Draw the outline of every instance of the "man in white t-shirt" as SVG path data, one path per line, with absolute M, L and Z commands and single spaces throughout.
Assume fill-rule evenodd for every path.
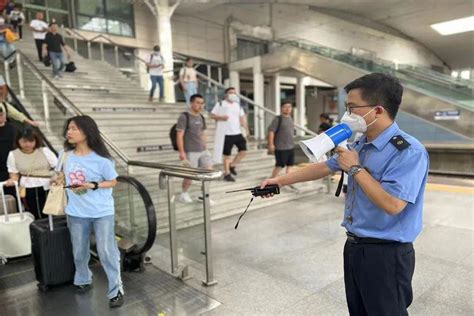
M 198 90 L 198 82 L 196 72 L 193 66 L 193 60 L 189 56 L 186 60 L 185 66 L 180 70 L 179 74 L 179 78 L 182 89 L 184 93 L 185 99 L 189 109 L 190 106 L 190 96 L 196 94 Z
M 150 56 L 147 65 L 148 71 L 150 75 L 151 84 L 152 84 L 150 91 L 149 98 L 149 102 L 153 102 L 153 97 L 155 92 L 156 86 L 158 83 L 159 89 L 160 102 L 164 100 L 164 86 L 163 71 L 164 61 L 162 56 L 160 52 L 160 47 L 155 44 L 153 52 Z
M 30 29 L 32 30 L 37 50 L 38 56 L 39 61 L 42 62 L 42 49 L 44 42 L 48 29 L 48 25 L 44 20 L 44 16 L 42 12 L 37 12 L 36 15 L 36 19 L 32 20 L 30 24 Z
M 235 88 L 231 87 L 225 90 L 225 99 L 215 105 L 211 113 L 211 118 L 217 122 L 215 137 L 214 152 L 214 158 L 215 162 L 220 162 L 219 155 L 223 154 L 224 160 L 224 180 L 227 181 L 234 182 L 235 180 L 232 175 L 236 176 L 237 173 L 235 169 L 238 163 L 245 157 L 247 149 L 246 140 L 241 131 L 240 126 L 244 127 L 248 134 L 248 127 L 246 117 L 244 112 L 240 105 L 239 97 L 237 96 Z M 238 148 L 238 153 L 232 161 L 231 157 L 231 152 L 234 145 Z

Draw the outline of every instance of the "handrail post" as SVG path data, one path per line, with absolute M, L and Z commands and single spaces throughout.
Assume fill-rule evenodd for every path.
M 9 65 L 10 65 L 8 61 L 5 60 L 4 62 L 5 78 L 6 82 L 8 86 L 11 86 L 10 74 L 9 69 L 10 71 Z
M 74 49 L 78 54 L 78 45 L 77 38 L 75 37 L 73 39 Z
M 43 99 L 44 115 L 45 122 L 48 129 L 49 130 L 50 119 L 49 106 L 46 82 L 43 80 L 41 80 L 42 98 Z
M 120 67 L 119 60 L 118 46 L 116 44 L 114 47 L 115 59 L 115 63 L 117 68 L 119 68 Z
M 213 272 L 213 255 L 212 246 L 211 223 L 210 208 L 209 189 L 210 183 L 207 181 L 202 181 L 203 210 L 204 220 L 204 228 L 205 248 L 206 270 L 206 280 L 202 281 L 203 285 L 208 286 L 216 285 L 218 282 L 214 279 Z
M 167 195 L 168 204 L 169 220 L 169 231 L 171 259 L 171 272 L 174 276 L 177 273 L 178 269 L 177 240 L 176 239 L 176 221 L 175 202 L 175 198 L 174 185 L 171 179 L 171 177 L 166 175 Z
M 207 76 L 212 79 L 211 74 L 211 67 L 208 63 L 207 68 Z M 212 82 L 208 81 L 208 86 L 211 87 L 211 83 Z
M 20 97 L 21 99 L 25 99 L 24 83 L 23 76 L 23 68 L 20 54 L 16 54 L 17 69 L 18 73 L 18 77 L 20 93 Z
M 91 43 L 89 40 L 87 43 L 88 55 L 88 59 L 92 59 L 91 47 Z
M 221 85 L 223 80 L 222 75 L 222 67 L 218 67 L 217 70 L 218 68 L 218 81 Z
M 100 49 L 101 61 L 104 61 L 105 60 L 104 53 L 104 44 L 101 40 L 100 45 Z

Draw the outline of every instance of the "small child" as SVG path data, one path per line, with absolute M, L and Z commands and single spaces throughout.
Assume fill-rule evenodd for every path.
M 21 4 L 15 4 L 15 5 L 9 16 L 10 22 L 14 31 L 18 33 L 19 33 L 19 38 L 21 41 L 22 37 L 22 30 L 25 19 L 25 17 L 22 11 L 23 8 Z

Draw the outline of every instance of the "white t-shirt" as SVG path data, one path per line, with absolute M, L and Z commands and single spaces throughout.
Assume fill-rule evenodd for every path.
M 148 60 L 148 61 L 152 66 L 163 65 L 164 63 L 163 59 L 160 53 L 156 54 L 157 53 L 152 53 Z M 150 68 L 149 70 L 149 74 L 153 76 L 162 76 L 163 74 L 163 67 L 159 67 L 155 68 Z
M 228 115 L 229 117 L 227 121 L 219 121 L 219 123 L 224 125 L 225 135 L 237 135 L 241 134 L 240 125 L 240 117 L 244 116 L 245 114 L 239 103 L 234 102 L 230 102 L 226 100 L 217 103 L 212 110 L 212 114 L 219 115 L 219 116 Z
M 37 29 L 46 29 L 46 31 L 42 32 L 37 32 L 33 31 L 33 35 L 34 39 L 40 39 L 44 40 L 47 32 L 48 24 L 41 20 L 35 19 L 31 21 L 30 26 L 31 27 Z
M 185 82 L 195 82 L 197 81 L 197 77 L 195 69 L 192 67 L 182 67 L 179 73 L 180 78 Z
M 28 188 L 40 187 L 43 186 L 44 190 L 48 190 L 50 186 L 50 178 L 41 178 L 21 176 L 19 185 Z M 42 150 L 51 168 L 55 168 L 58 162 L 56 155 L 49 149 L 43 146 L 40 150 Z M 16 167 L 15 158 L 13 151 L 10 151 L 7 160 L 7 167 L 9 173 L 17 173 L 19 172 Z

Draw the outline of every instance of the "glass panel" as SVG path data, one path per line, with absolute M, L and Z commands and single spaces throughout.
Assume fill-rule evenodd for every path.
M 77 0 L 76 5 L 77 13 L 92 16 L 104 16 L 105 11 L 104 6 L 103 0 Z
M 133 36 L 133 30 L 131 26 L 127 23 L 114 20 L 108 20 L 108 33 L 113 34 L 115 34 L 125 36 Z
M 54 18 L 59 26 L 64 25 L 65 27 L 69 27 L 70 26 L 69 21 L 69 16 L 70 15 L 61 13 L 50 11 L 49 12 L 49 17 L 51 21 Z
M 115 20 L 127 21 L 132 22 L 133 14 L 133 6 L 131 5 L 129 0 L 106 0 L 106 8 L 107 12 L 106 14 L 107 18 L 114 20 L 117 19 Z
M 91 17 L 82 16 L 78 16 L 78 25 L 79 29 L 87 30 L 91 31 L 100 32 L 106 33 L 106 20 L 103 18 L 97 17 L 89 18 Z
M 69 1 L 65 0 L 47 0 L 48 9 L 49 8 L 53 8 L 57 9 L 68 10 L 68 5 Z M 81 2 L 83 2 L 82 0 Z
M 24 0 L 25 2 L 25 4 L 32 4 L 37 5 L 44 6 L 46 5 L 45 0 Z

